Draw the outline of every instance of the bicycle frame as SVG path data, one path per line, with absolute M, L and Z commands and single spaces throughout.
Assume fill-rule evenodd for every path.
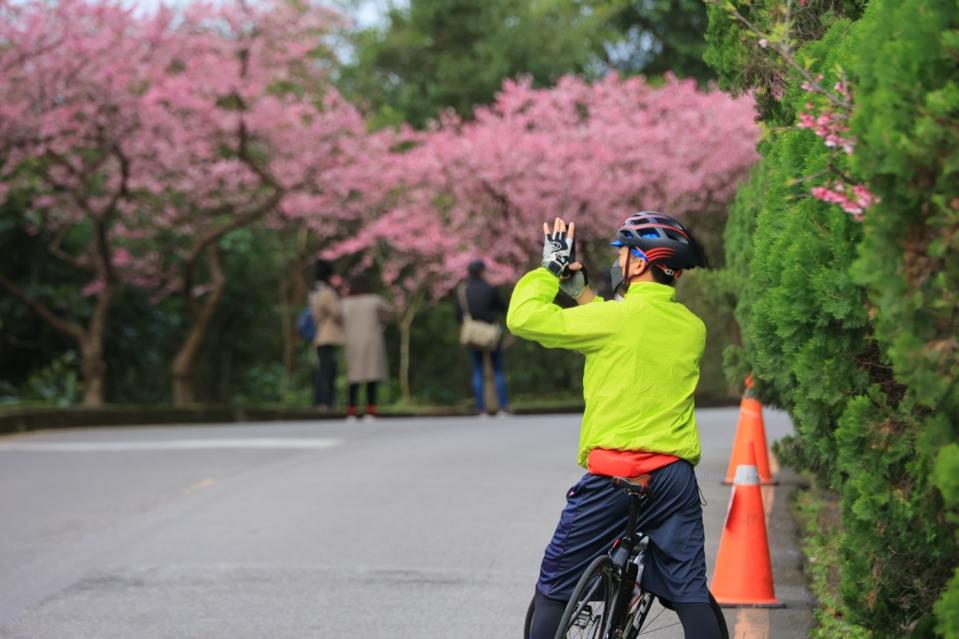
M 611 559 L 617 570 L 616 581 L 616 596 L 609 618 L 609 624 L 603 633 L 606 639 L 620 639 L 624 634 L 638 583 L 642 576 L 643 561 L 649 541 L 648 537 L 636 531 L 639 511 L 643 504 L 649 497 L 645 494 L 628 493 L 631 500 L 625 532 L 614 544 L 610 552 Z M 639 603 L 648 607 L 651 603 L 651 597 Z

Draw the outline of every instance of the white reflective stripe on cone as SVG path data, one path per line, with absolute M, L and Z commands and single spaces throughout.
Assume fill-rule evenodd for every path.
M 759 485 L 759 479 L 757 467 L 753 465 L 738 465 L 734 481 L 734 484 L 739 485 Z

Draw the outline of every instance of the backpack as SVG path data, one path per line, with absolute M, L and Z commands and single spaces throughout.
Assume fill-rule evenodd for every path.
M 297 319 L 297 330 L 301 338 L 308 343 L 312 343 L 317 333 L 317 328 L 310 306 L 302 310 Z

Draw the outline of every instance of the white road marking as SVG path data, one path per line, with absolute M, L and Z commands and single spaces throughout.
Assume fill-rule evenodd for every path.
M 324 438 L 249 438 L 245 439 L 198 439 L 134 441 L 66 442 L 62 441 L 0 442 L 0 451 L 59 452 L 115 452 L 138 451 L 195 450 L 316 450 L 332 448 L 340 444 L 340 440 Z

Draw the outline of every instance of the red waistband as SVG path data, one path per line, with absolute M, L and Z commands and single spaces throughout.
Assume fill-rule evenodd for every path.
M 679 460 L 677 456 L 640 451 L 625 451 L 597 448 L 590 451 L 587 462 L 587 471 L 593 474 L 624 477 L 633 477 L 655 471 Z

